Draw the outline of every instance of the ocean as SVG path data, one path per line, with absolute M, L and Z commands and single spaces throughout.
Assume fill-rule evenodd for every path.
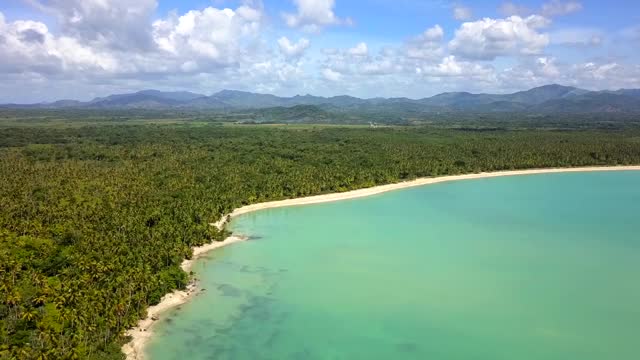
M 528 175 L 456 181 L 394 191 L 363 198 L 328 203 L 263 210 L 236 217 L 229 226 L 235 233 L 249 236 L 250 240 L 217 250 L 196 262 L 193 268 L 204 290 L 189 302 L 161 316 L 146 352 L 151 360 L 198 359 L 456 359 L 493 360 L 640 359 L 640 280 L 640 171 Z

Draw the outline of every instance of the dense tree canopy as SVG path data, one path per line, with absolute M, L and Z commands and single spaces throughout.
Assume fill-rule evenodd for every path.
M 124 332 L 146 314 L 146 307 L 159 301 L 163 294 L 186 285 L 189 277 L 179 267 L 183 259 L 191 256 L 191 247 L 222 239 L 225 235 L 209 224 L 239 206 L 250 203 L 348 190 L 427 176 L 511 169 L 597 165 L 640 164 L 640 131 L 556 131 L 462 130 L 421 127 L 389 128 L 306 127 L 150 125 L 103 125 L 98 126 L 42 127 L 9 127 L 0 129 L 0 358 L 23 359 L 120 359 Z

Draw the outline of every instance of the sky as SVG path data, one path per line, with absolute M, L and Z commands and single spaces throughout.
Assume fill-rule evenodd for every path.
M 125 0 L 0 0 L 0 103 L 28 103 L 66 99 L 88 100 L 99 96 L 149 89 L 169 91 L 190 91 L 209 95 L 226 88 L 288 96 L 308 94 L 327 96 L 346 94 L 361 97 L 398 97 L 421 98 L 448 91 L 506 93 L 554 83 L 596 90 L 640 87 L 640 0 L 458 1 L 432 0 Z

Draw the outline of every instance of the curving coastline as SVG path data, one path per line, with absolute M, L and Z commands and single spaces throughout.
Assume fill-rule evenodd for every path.
M 607 171 L 640 171 L 640 166 L 613 166 L 611 167 L 591 167 L 557 168 L 501 171 L 493 172 L 422 178 L 404 182 L 378 186 L 340 193 L 336 193 L 291 199 L 267 202 L 249 205 L 238 208 L 212 225 L 222 229 L 228 220 L 243 214 L 265 209 L 290 206 L 315 204 L 364 197 L 374 195 L 390 191 L 431 184 L 454 181 L 509 176 L 557 173 Z M 158 305 L 149 307 L 146 318 L 140 321 L 136 327 L 127 331 L 127 335 L 131 336 L 132 340 L 121 348 L 126 356 L 127 360 L 144 360 L 144 348 L 148 341 L 153 335 L 152 326 L 157 318 L 162 312 L 186 302 L 197 292 L 197 285 L 193 282 L 183 291 L 175 291 L 164 296 Z M 194 248 L 194 254 L 192 260 L 184 260 L 181 267 L 188 272 L 197 258 L 208 252 L 246 239 L 238 236 L 231 236 L 222 242 L 217 242 Z
M 488 172 L 420 178 L 413 180 L 403 182 L 371 187 L 340 193 L 335 193 L 283 200 L 260 203 L 245 206 L 235 209 L 229 216 L 225 216 L 217 222 L 212 224 L 220 228 L 224 226 L 228 220 L 243 214 L 265 209 L 299 205 L 306 205 L 350 199 L 369 196 L 395 190 L 424 185 L 453 181 L 508 176 L 576 172 L 611 171 L 636 171 L 640 170 L 640 165 L 633 166 L 614 166 L 592 167 L 558 168 L 515 170 Z
M 158 304 L 151 306 L 147 309 L 147 317 L 139 321 L 136 327 L 128 330 L 126 335 L 131 336 L 131 341 L 122 346 L 122 350 L 128 360 L 140 360 L 144 358 L 144 347 L 153 334 L 151 328 L 161 313 L 178 306 L 186 302 L 198 292 L 196 281 L 191 281 L 185 290 L 177 290 L 163 296 Z M 213 250 L 245 240 L 245 238 L 237 236 L 231 236 L 220 242 L 215 242 L 198 247 L 193 248 L 193 255 L 191 259 L 185 259 L 181 264 L 181 268 L 186 272 L 190 272 L 195 260 L 205 254 Z

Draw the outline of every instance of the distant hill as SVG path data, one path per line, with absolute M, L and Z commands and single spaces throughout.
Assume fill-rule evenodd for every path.
M 75 100 L 59 100 L 49 104 L 44 104 L 44 106 L 50 106 L 59 108 L 64 107 L 75 107 L 82 106 L 83 103 L 79 101 Z
M 438 106 L 442 107 L 462 110 L 463 109 L 469 109 L 479 105 L 483 105 L 500 101 L 504 98 L 504 95 L 480 94 L 474 94 L 466 92 L 450 92 L 436 95 L 432 97 L 419 100 L 420 103 L 432 106 Z
M 97 98 L 82 105 L 87 107 L 114 108 L 122 107 L 135 108 L 152 108 L 173 107 L 189 103 L 189 102 L 206 96 L 205 95 L 188 92 L 165 92 L 154 90 L 145 90 L 134 93 L 128 94 L 120 94 L 112 95 L 102 98 Z
M 549 100 L 537 106 L 536 110 L 540 112 L 559 113 L 580 113 L 603 112 L 640 112 L 640 97 L 603 92 L 590 92 L 583 94 L 566 98 Z
M 285 98 L 281 98 L 274 95 L 266 94 L 261 94 L 248 92 L 228 90 L 223 90 L 211 96 L 210 99 L 225 104 L 230 107 L 237 108 L 266 108 L 271 107 L 284 106 L 283 102 Z
M 518 92 L 504 96 L 507 101 L 518 103 L 528 104 L 532 105 L 539 104 L 549 101 L 569 98 L 582 95 L 589 92 L 588 90 L 581 89 L 573 87 L 563 86 L 554 84 L 552 85 L 547 85 L 535 88 L 525 91 Z
M 85 102 L 70 100 L 62 100 L 54 102 L 24 105 L 12 104 L 0 105 L 6 108 L 26 108 L 51 109 L 70 108 L 107 109 L 187 109 L 229 111 L 248 109 L 257 110 L 263 109 L 264 120 L 277 116 L 288 116 L 293 115 L 306 118 L 310 116 L 329 117 L 331 113 L 346 113 L 351 112 L 406 116 L 442 112 L 510 112 L 543 113 L 554 112 L 563 113 L 618 112 L 631 113 L 640 112 L 640 89 L 623 89 L 612 91 L 590 91 L 573 87 L 552 84 L 509 94 L 475 94 L 467 92 L 449 92 L 422 99 L 394 98 L 379 98 L 365 99 L 349 96 L 320 97 L 309 95 L 287 97 L 232 90 L 223 90 L 210 96 L 188 92 L 165 92 L 154 90 L 146 90 L 133 93 L 112 95 Z

